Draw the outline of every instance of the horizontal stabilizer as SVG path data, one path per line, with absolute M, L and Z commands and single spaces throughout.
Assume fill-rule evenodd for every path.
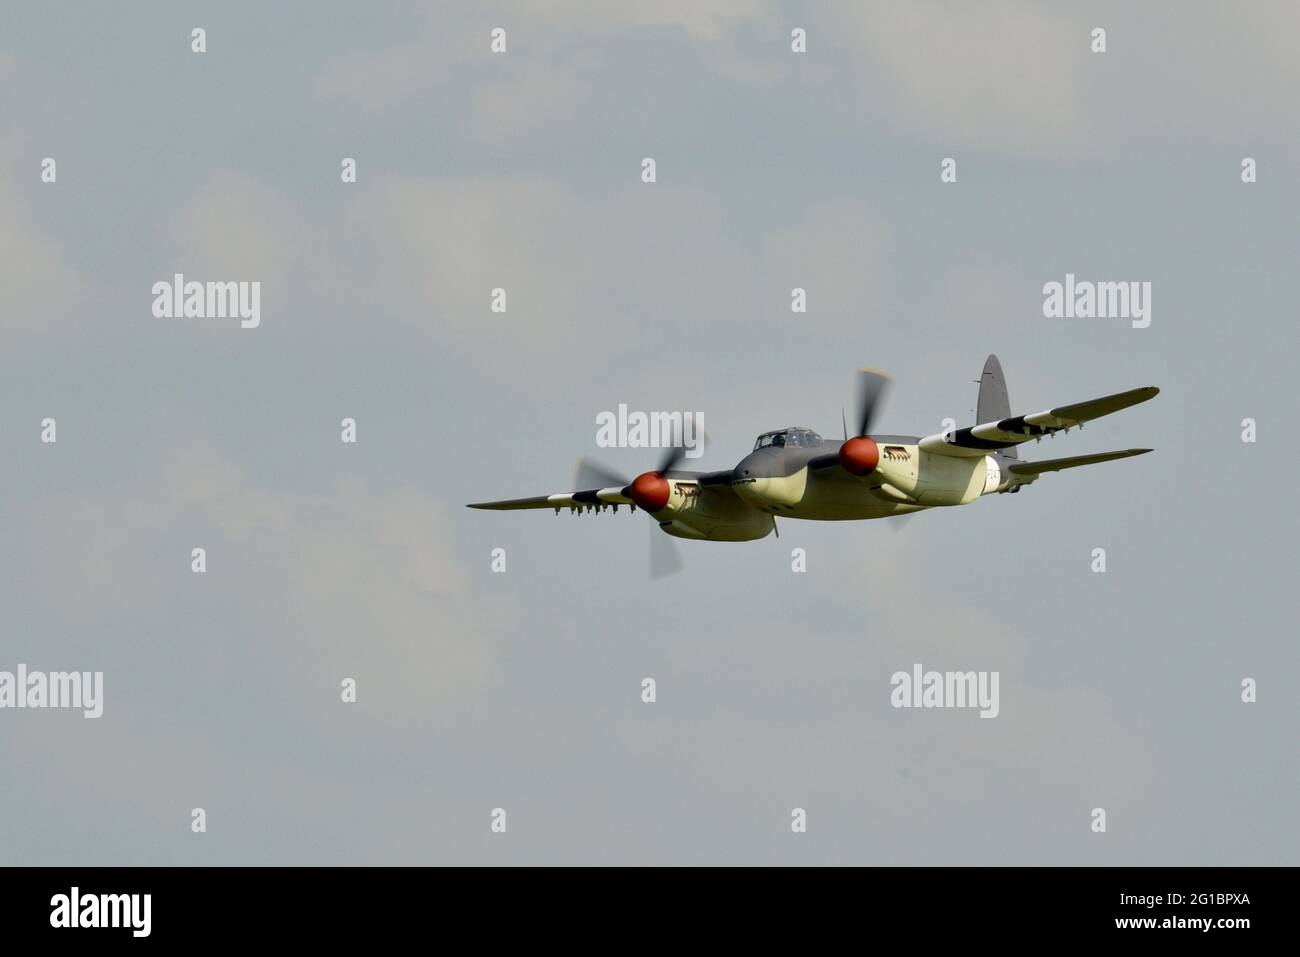
M 1042 473 L 1062 470 L 1144 454 L 1152 449 L 1129 449 L 1125 450 L 1014 464 L 1010 466 L 1010 472 L 1014 475 L 1037 475 Z

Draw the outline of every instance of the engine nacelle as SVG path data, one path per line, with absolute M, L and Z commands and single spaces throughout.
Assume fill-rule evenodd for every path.
M 755 508 L 747 502 L 733 495 L 701 489 L 696 483 L 668 480 L 672 488 L 667 504 L 655 514 L 665 532 L 676 537 L 702 539 L 713 541 L 750 541 L 764 538 L 773 531 L 774 523 L 772 516 Z
M 934 506 L 955 506 L 969 503 L 989 491 L 996 491 L 1001 477 L 996 461 L 989 457 L 961 457 L 935 453 L 921 449 L 919 456 L 916 485 L 913 493 L 920 504 Z

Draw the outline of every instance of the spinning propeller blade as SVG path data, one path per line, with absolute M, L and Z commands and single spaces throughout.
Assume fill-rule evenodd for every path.
M 584 458 L 579 459 L 575 470 L 574 487 L 579 490 L 613 488 L 621 488 L 647 513 L 658 510 L 669 495 L 669 484 L 666 480 L 667 473 L 677 467 L 685 455 L 686 449 L 683 444 L 665 449 L 657 468 L 634 479 L 629 479 L 599 462 Z M 678 548 L 672 537 L 654 524 L 649 524 L 648 531 L 650 536 L 649 575 L 652 580 L 658 580 L 680 572 L 685 567 Z
M 617 487 L 621 488 L 629 484 L 630 480 L 600 463 L 583 457 L 579 459 L 575 470 L 574 487 L 577 490 Z
M 684 566 L 679 550 L 672 537 L 654 525 L 649 525 L 650 541 L 649 571 L 652 580 L 658 580 L 680 572 Z
M 889 377 L 883 373 L 876 370 L 862 370 L 857 373 L 856 392 L 857 406 L 856 404 L 858 430 L 854 435 L 859 436 L 869 435 L 872 422 L 890 383 Z

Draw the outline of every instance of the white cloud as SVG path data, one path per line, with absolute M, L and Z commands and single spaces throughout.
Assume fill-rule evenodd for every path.
M 470 704 L 495 679 L 496 641 L 513 616 L 507 607 L 481 607 L 448 532 L 441 503 L 412 487 L 378 494 L 359 482 L 341 481 L 325 494 L 291 494 L 258 487 L 207 442 L 195 442 L 172 454 L 152 473 L 162 476 L 109 492 L 48 496 L 31 513 L 30 541 L 41 541 L 36 580 L 53 591 L 48 600 L 61 617 L 81 625 L 127 611 L 165 605 L 178 568 L 189 574 L 190 546 L 199 543 L 207 549 L 209 569 L 202 585 L 251 618 L 231 624 L 254 629 L 268 659 L 336 677 L 366 673 L 372 708 L 425 717 Z M 70 592 L 60 583 L 77 582 Z
M 201 281 L 212 279 L 268 280 L 285 272 L 299 248 L 310 240 L 291 206 L 285 202 L 269 187 L 254 177 L 218 170 L 181 210 L 175 226 L 167 225 L 179 247 L 176 271 L 188 272 Z
M 1061 158 L 1069 151 L 1094 148 L 1086 94 L 1087 34 L 1065 11 L 1034 3 L 987 5 L 892 1 L 878 4 L 836 3 L 820 24 L 836 41 L 859 51 L 853 60 L 866 102 L 881 102 L 894 124 L 954 145 Z
M 473 101 L 476 131 L 487 141 L 504 140 L 575 115 L 599 79 L 603 59 L 614 54 L 600 47 L 610 37 L 640 36 L 648 43 L 663 42 L 665 31 L 677 31 L 694 43 L 720 76 L 743 82 L 765 82 L 771 75 L 757 64 L 760 58 L 737 42 L 737 29 L 749 26 L 770 40 L 781 26 L 767 3 L 736 3 L 731 0 L 662 0 L 656 3 L 610 3 L 597 0 L 560 0 L 505 8 L 498 13 L 481 7 L 469 21 L 448 23 L 445 18 L 430 16 L 413 31 L 418 39 L 405 38 L 387 48 L 348 54 L 328 62 L 317 77 L 316 92 L 325 99 L 357 102 L 370 111 L 394 110 L 417 96 L 433 95 L 455 82 L 459 98 Z M 497 26 L 506 29 L 509 53 L 497 55 L 490 53 L 489 30 Z M 492 68 L 480 74 L 477 88 L 463 79 L 478 65 Z
M 62 242 L 45 226 L 33 198 L 33 190 L 43 189 L 52 191 L 66 188 L 59 183 L 43 185 L 40 180 L 42 157 L 18 148 L 8 141 L 0 141 L 0 167 L 6 171 L 0 178 L 0 286 L 4 291 L 4 307 L 0 314 L 0 328 L 12 331 L 19 328 L 30 330 L 62 323 L 67 319 L 79 294 L 80 281 L 75 271 L 67 265 Z M 9 348 L 11 341 L 7 335 L 0 343 L 0 348 Z

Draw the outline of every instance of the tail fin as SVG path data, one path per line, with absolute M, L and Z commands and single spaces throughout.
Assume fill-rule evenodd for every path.
M 980 423 L 1000 421 L 1011 417 L 1011 413 L 1006 382 L 998 359 L 995 354 L 989 354 L 983 369 L 977 403 L 976 421 Z M 1008 457 L 1018 458 L 1015 447 L 1003 449 L 1001 454 Z

